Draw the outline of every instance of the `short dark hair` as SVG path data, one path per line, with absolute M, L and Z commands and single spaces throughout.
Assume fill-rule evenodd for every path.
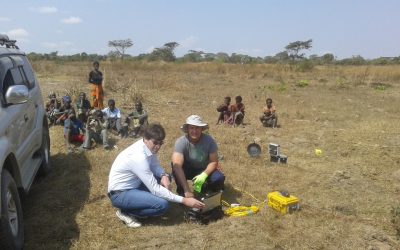
M 165 139 L 166 134 L 164 129 L 160 124 L 156 123 L 153 123 L 146 126 L 143 131 L 143 135 L 144 139 L 149 140 L 153 139 L 159 141 L 161 141 Z
M 266 101 L 266 102 L 271 101 L 272 103 L 272 99 L 271 98 L 267 98 Z
M 241 102 L 242 101 L 242 97 L 239 95 L 240 96 L 236 96 L 235 99 L 237 101 Z
M 98 61 L 94 61 L 93 63 L 93 67 L 94 65 L 98 65 L 99 67 L 99 62 Z
M 108 105 L 114 104 L 115 106 L 115 100 L 113 99 L 109 99 L 108 101 Z
M 224 99 L 231 101 L 231 97 L 230 96 L 226 96 Z

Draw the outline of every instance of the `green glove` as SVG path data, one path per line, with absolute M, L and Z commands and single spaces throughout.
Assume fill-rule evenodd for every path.
M 196 176 L 192 179 L 193 183 L 194 189 L 196 192 L 200 193 L 201 191 L 202 186 L 206 180 L 208 176 L 205 172 L 202 172 L 202 173 Z

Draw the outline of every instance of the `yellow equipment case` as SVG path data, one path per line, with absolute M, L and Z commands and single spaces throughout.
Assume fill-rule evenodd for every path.
M 278 211 L 283 214 L 290 213 L 291 213 L 296 210 L 300 210 L 299 199 L 296 197 L 291 195 L 287 192 L 281 191 L 274 191 L 267 194 L 268 202 L 268 206 Z

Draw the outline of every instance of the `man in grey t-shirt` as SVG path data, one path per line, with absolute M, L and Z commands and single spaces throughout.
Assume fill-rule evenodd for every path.
M 185 135 L 177 139 L 172 157 L 173 171 L 177 186 L 177 193 L 185 197 L 193 197 L 194 195 L 189 186 L 187 180 L 193 179 L 194 189 L 197 192 L 218 191 L 223 189 L 225 177 L 218 169 L 217 145 L 212 137 L 201 132 L 209 127 L 198 115 L 191 115 L 186 119 L 186 123 L 182 127 Z

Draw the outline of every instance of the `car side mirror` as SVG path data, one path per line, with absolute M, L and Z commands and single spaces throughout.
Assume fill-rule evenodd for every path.
M 24 85 L 15 85 L 11 86 L 7 89 L 5 97 L 6 103 L 7 105 L 20 104 L 27 102 L 29 96 L 29 92 L 28 88 Z

